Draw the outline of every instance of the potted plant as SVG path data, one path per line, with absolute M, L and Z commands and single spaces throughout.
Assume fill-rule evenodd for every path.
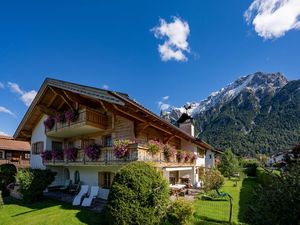
M 75 161 L 77 157 L 78 151 L 78 149 L 73 147 L 74 148 L 65 148 L 64 151 L 65 158 L 70 161 Z
M 53 127 L 55 123 L 55 121 L 53 117 L 50 116 L 48 117 L 47 118 L 44 122 L 44 125 L 47 130 L 51 130 Z
M 63 123 L 64 122 L 66 118 L 65 117 L 65 113 L 58 113 L 55 117 L 55 121 L 61 123 Z
M 113 146 L 113 151 L 116 158 L 121 159 L 126 159 L 128 157 L 129 153 L 129 145 L 135 142 L 133 142 L 127 139 L 122 139 L 124 140 L 118 140 L 114 141 Z
M 84 149 L 85 156 L 86 155 L 87 155 L 89 159 L 94 160 L 92 161 L 99 159 L 100 153 L 100 146 L 96 144 L 91 144 L 93 145 L 90 145 Z
M 160 152 L 163 148 L 163 144 L 159 142 L 154 140 L 151 140 L 148 142 L 147 151 L 153 156 Z
M 197 155 L 195 154 L 194 153 L 191 157 L 191 163 L 195 163 L 197 158 Z
M 192 157 L 193 157 L 194 153 L 190 151 L 188 152 L 187 152 L 185 160 L 185 162 L 190 162 Z
M 187 154 L 186 151 L 180 150 L 178 150 L 176 155 L 178 162 L 184 162 L 186 158 Z
M 175 156 L 177 152 L 175 148 L 167 144 L 165 145 L 164 145 L 163 149 L 163 153 L 166 160 L 169 162 L 171 158 Z
M 66 111 L 65 114 L 65 118 L 70 122 L 75 122 L 78 118 L 79 115 L 78 110 L 72 109 L 70 109 Z
M 44 161 L 48 161 L 52 160 L 52 155 L 50 150 L 44 150 L 46 151 L 42 152 L 41 156 Z
M 63 158 L 63 151 L 61 150 L 54 149 L 51 151 L 52 159 L 62 160 Z

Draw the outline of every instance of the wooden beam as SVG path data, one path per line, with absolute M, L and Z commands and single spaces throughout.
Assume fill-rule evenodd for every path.
M 171 135 L 169 136 L 165 137 L 167 138 L 163 138 L 163 142 L 164 144 L 168 143 L 171 139 L 175 137 L 175 135 Z
M 108 111 L 104 104 L 102 100 L 99 100 L 100 103 L 105 112 L 109 112 Z
M 73 109 L 73 107 L 71 103 L 66 99 L 69 98 L 65 95 L 63 91 L 57 89 L 56 91 L 53 87 L 49 86 L 50 89 L 55 93 L 60 96 L 71 109 Z
M 50 107 L 53 103 L 55 100 L 57 96 L 57 95 L 55 92 L 54 95 L 52 99 L 51 99 L 47 105 L 47 107 Z
M 141 132 L 145 130 L 146 128 L 150 126 L 150 123 L 139 123 L 141 124 L 135 125 L 135 129 L 134 127 L 135 131 L 135 137 L 137 138 Z
M 54 109 L 41 104 L 40 104 L 36 106 L 39 111 L 43 113 L 48 115 L 53 116 L 57 115 L 59 113 L 58 111 Z

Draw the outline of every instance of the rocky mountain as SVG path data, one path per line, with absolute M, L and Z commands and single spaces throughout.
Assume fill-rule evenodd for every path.
M 258 72 L 240 78 L 218 91 L 214 92 L 205 99 L 199 102 L 188 103 L 182 107 L 172 107 L 160 113 L 162 117 L 174 123 L 185 112 L 190 115 L 194 119 L 196 127 L 199 133 L 199 137 L 216 147 L 222 149 L 230 147 L 238 154 L 248 154 L 253 155 L 258 152 L 267 153 L 273 153 L 288 148 L 292 146 L 300 141 L 300 81 L 289 81 L 280 73 L 264 73 Z

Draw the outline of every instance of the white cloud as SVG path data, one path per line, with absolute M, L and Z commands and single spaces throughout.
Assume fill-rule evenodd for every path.
M 161 100 L 165 101 L 169 99 L 169 96 L 165 96 L 161 98 L 163 99 Z
M 250 6 L 244 14 L 244 16 L 248 24 L 252 23 L 258 35 L 266 39 L 278 38 L 282 36 L 287 32 L 294 29 L 300 29 L 300 4 L 299 0 L 254 0 Z
M 164 43 L 158 46 L 158 50 L 163 61 L 168 61 L 173 59 L 179 61 L 187 61 L 188 59 L 185 54 L 190 52 L 189 44 L 187 40 L 190 33 L 190 31 L 188 23 L 177 17 L 172 17 L 173 21 L 168 24 L 164 19 L 160 19 L 160 25 L 155 27 L 151 30 L 154 34 L 156 38 L 164 40 Z
M 168 100 L 169 100 L 169 96 L 165 96 L 159 101 L 158 102 L 158 106 L 161 111 L 163 111 L 167 110 L 170 106 L 171 105 L 165 102 Z
M 109 86 L 105 84 L 101 87 L 104 89 L 108 90 L 109 88 Z
M 1 81 L 0 83 L 0 89 L 3 89 L 5 87 L 3 83 Z
M 10 136 L 10 135 L 2 131 L 0 131 L 0 135 L 5 136 Z
M 6 113 L 10 115 L 14 116 L 14 113 L 10 110 L 5 107 L 1 106 L 0 107 L 0 113 Z
M 21 100 L 27 107 L 30 106 L 31 103 L 35 97 L 37 93 L 35 90 L 27 91 L 22 90 L 18 84 L 10 82 L 8 82 L 8 86 L 12 92 L 17 94 L 21 96 L 20 97 Z

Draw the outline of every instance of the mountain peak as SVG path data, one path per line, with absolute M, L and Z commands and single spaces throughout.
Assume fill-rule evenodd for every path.
M 259 100 L 265 96 L 270 94 L 273 95 L 280 89 L 288 83 L 288 81 L 283 74 L 279 72 L 275 73 L 269 73 L 258 72 L 240 77 L 235 81 L 217 91 L 213 92 L 205 99 L 199 102 L 185 103 L 191 106 L 186 111 L 185 107 L 171 107 L 168 109 L 161 112 L 161 116 L 166 119 L 172 121 L 176 120 L 180 117 L 183 112 L 186 112 L 193 117 L 194 117 L 198 114 L 205 112 L 210 109 L 219 105 L 221 105 L 230 101 L 237 97 L 241 92 L 250 92 Z

